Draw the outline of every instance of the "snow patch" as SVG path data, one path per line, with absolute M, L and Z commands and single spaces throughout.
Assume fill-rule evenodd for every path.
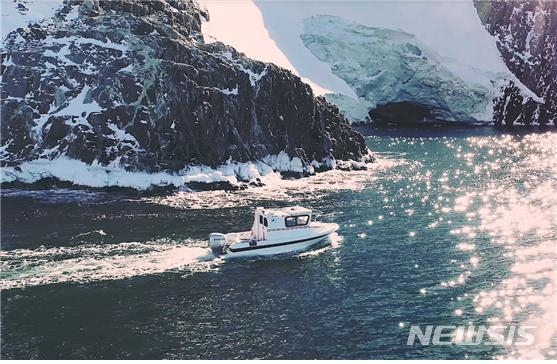
M 52 115 L 55 116 L 78 116 L 84 113 L 89 114 L 93 112 L 99 112 L 103 110 L 94 99 L 90 97 L 89 93 L 91 89 L 89 85 L 85 85 L 81 91 L 77 96 L 70 100 L 68 104 L 64 107 Z M 88 100 L 86 103 L 86 98 Z
M 132 73 L 133 71 L 133 63 L 130 63 L 129 65 L 117 71 L 119 72 L 123 72 Z
M 226 95 L 238 95 L 238 85 L 235 85 L 237 86 L 233 89 L 219 89 L 219 91 Z
M 244 68 L 244 67 L 240 65 L 239 69 L 243 72 L 249 75 L 251 86 L 254 87 L 258 81 L 260 81 L 267 73 L 267 69 L 265 68 L 262 72 L 258 73 L 254 73 L 251 69 Z
M 103 48 L 108 48 L 118 50 L 124 53 L 128 50 L 128 46 L 125 41 L 121 44 L 112 42 L 109 38 L 106 42 L 91 38 L 85 38 L 74 36 L 67 37 L 61 38 L 55 38 L 50 36 L 41 42 L 46 46 L 49 47 L 53 45 L 63 45 L 64 52 L 60 51 L 63 55 L 67 55 L 71 53 L 68 49 L 70 43 L 76 46 L 80 46 L 90 44 Z
M 288 54 L 279 48 L 267 30 L 261 11 L 253 1 L 230 1 L 198 0 L 201 5 L 209 11 L 210 21 L 202 21 L 202 33 L 206 43 L 220 41 L 234 47 L 251 58 L 265 62 L 269 62 L 286 69 L 301 77 L 303 81 L 309 84 L 317 95 L 321 95 L 332 92 L 329 88 L 323 87 L 322 82 L 314 82 L 315 78 L 311 79 L 300 73 L 292 63 Z M 332 74 L 328 66 L 323 64 L 320 68 L 323 79 L 327 79 L 334 85 L 336 89 L 340 88 L 350 95 L 354 93 L 342 81 Z M 314 62 L 316 61 L 306 49 L 302 49 L 306 56 L 313 58 Z
M 108 123 L 107 125 L 109 129 L 113 131 L 112 139 L 117 140 L 121 144 L 127 145 L 133 149 L 138 150 L 140 149 L 140 145 L 136 138 L 132 135 L 128 133 L 124 130 L 120 128 L 113 123 Z M 109 138 L 112 136 L 108 135 L 106 136 Z
M 278 154 L 279 155 L 274 155 L 268 156 L 263 159 L 265 163 L 272 167 L 274 170 L 284 172 L 290 171 L 295 172 L 303 173 L 304 171 L 303 165 L 301 159 L 297 157 L 291 159 L 288 154 L 283 151 Z
M 263 77 L 267 75 L 267 68 L 265 67 L 261 72 L 257 73 L 243 65 L 240 59 L 235 59 L 230 51 L 226 51 L 219 54 L 220 58 L 224 59 L 233 64 L 238 70 L 247 74 L 250 80 L 251 87 L 255 87 L 258 81 L 260 81 Z M 222 89 L 221 92 L 225 93 Z
M 4 40 L 7 35 L 19 28 L 25 28 L 30 24 L 36 23 L 52 17 L 63 5 L 63 0 L 28 0 L 24 1 L 20 0 L 2 0 L 0 9 L 1 23 L 1 28 L 2 40 Z
M 73 5 L 69 13 L 65 16 L 65 20 L 67 21 L 71 21 L 79 18 L 79 5 Z

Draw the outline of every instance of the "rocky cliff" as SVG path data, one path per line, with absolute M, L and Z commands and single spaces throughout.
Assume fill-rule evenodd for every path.
M 209 16 L 191 0 L 103 1 L 67 1 L 52 18 L 9 33 L 3 40 L 1 73 L 2 161 L 5 167 L 4 176 L 11 171 L 10 181 L 21 177 L 21 163 L 64 159 L 77 160 L 89 165 L 122 168 L 127 171 L 180 173 L 192 165 L 218 166 L 231 161 L 248 162 L 288 155 L 289 162 L 270 166 L 274 169 L 310 173 L 316 168 L 331 169 L 335 159 L 361 162 L 372 160 L 361 135 L 353 131 L 339 110 L 320 97 L 315 97 L 309 87 L 293 74 L 274 65 L 251 60 L 222 43 L 205 44 L 200 33 L 201 18 Z M 44 172 L 34 170 L 41 176 L 48 175 L 48 163 Z
M 507 66 L 521 82 L 543 99 L 538 102 L 531 98 L 524 98 L 514 83 L 510 82 L 503 87 L 501 96 L 495 99 L 494 112 L 494 120 L 496 124 L 511 124 L 515 123 L 528 124 L 535 123 L 546 124 L 550 123 L 557 124 L 557 2 L 540 0 L 532 1 L 480 1 L 474 1 L 479 16 L 489 32 L 497 38 L 497 45 Z

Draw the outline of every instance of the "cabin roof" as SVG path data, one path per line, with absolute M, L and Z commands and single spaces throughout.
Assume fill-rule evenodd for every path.
M 264 210 L 264 214 L 268 216 L 283 217 L 292 216 L 307 215 L 311 215 L 312 210 L 299 206 L 292 206 L 294 207 L 289 207 L 278 209 L 266 209 Z

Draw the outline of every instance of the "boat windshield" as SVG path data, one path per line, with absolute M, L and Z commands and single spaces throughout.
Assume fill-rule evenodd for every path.
M 285 218 L 285 227 L 303 226 L 308 224 L 309 222 L 309 215 L 302 215 L 300 216 L 289 216 Z

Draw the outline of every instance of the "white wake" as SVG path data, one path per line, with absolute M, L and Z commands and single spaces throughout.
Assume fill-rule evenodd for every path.
M 89 244 L 71 247 L 61 247 L 41 248 L 32 250 L 26 249 L 18 249 L 6 251 L 0 251 L 0 269 L 1 273 L 0 290 L 57 283 L 72 282 L 78 282 L 82 283 L 95 281 L 121 279 L 137 276 L 155 274 L 170 271 L 207 271 L 213 269 L 218 261 L 213 261 L 214 257 L 209 249 L 201 246 L 192 241 L 177 242 L 166 239 L 148 242 L 134 242 L 114 244 Z

